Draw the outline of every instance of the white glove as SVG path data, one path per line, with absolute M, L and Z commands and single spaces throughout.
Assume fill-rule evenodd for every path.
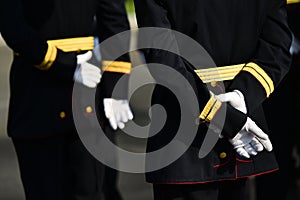
M 101 71 L 98 67 L 87 62 L 87 61 L 91 59 L 92 55 L 92 53 L 93 52 L 89 51 L 83 54 L 77 55 L 77 66 L 75 70 L 74 76 L 74 80 L 77 82 L 81 83 L 86 86 L 90 88 L 95 88 L 100 81 L 101 79 Z
M 227 102 L 231 104 L 234 108 L 246 114 L 247 114 L 247 110 L 244 98 L 244 96 L 239 90 L 235 90 L 232 92 L 228 92 L 223 94 L 217 95 L 215 96 L 222 102 Z
M 263 150 L 264 148 L 268 151 L 272 151 L 273 148 L 270 140 L 267 134 L 266 134 L 257 126 L 255 122 L 248 117 L 245 124 L 241 130 L 234 138 L 229 140 L 238 154 L 247 158 L 250 158 L 250 155 L 255 155 L 259 152 Z M 222 102 L 228 102 L 235 108 L 246 114 L 247 110 L 243 94 L 238 90 L 234 90 L 233 92 L 229 92 L 224 94 L 217 95 L 216 97 Z
M 229 140 L 238 154 L 247 158 L 250 158 L 250 155 L 256 155 L 258 151 L 259 152 L 263 150 L 264 148 L 268 151 L 272 151 L 273 147 L 271 142 L 267 134 L 266 134 L 257 126 L 255 122 L 248 117 L 247 116 L 247 120 L 245 124 L 241 130 L 234 138 Z
M 106 117 L 107 117 L 112 128 L 115 130 L 119 127 L 121 129 L 123 129 L 125 127 L 125 123 L 133 119 L 133 115 L 129 105 L 128 100 L 118 100 L 111 98 L 104 98 L 103 102 L 104 106 L 104 109 Z

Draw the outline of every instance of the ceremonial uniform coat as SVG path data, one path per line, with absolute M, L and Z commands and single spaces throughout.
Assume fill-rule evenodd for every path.
M 224 88 L 217 78 L 208 74 L 209 78 L 205 78 L 198 66 L 194 66 L 179 56 L 160 49 L 145 49 L 144 51 L 147 62 L 164 64 L 180 72 L 182 76 L 188 80 L 197 95 L 198 105 L 190 105 L 195 107 L 199 106 L 200 121 L 205 122 L 200 124 L 197 135 L 192 144 L 182 156 L 171 164 L 161 169 L 147 173 L 146 180 L 152 183 L 182 184 L 201 183 L 214 181 L 229 180 L 272 172 L 278 168 L 273 153 L 264 151 L 248 159 L 238 156 L 227 139 L 233 137 L 242 127 L 246 120 L 246 115 L 235 110 L 227 104 L 226 117 L 222 133 L 224 137 L 220 138 L 210 153 L 205 158 L 199 158 L 198 153 L 207 129 L 207 124 L 213 122 L 225 105 L 225 103 L 220 103 L 209 91 L 205 84 L 212 84 L 211 89 L 215 94 L 239 89 L 244 95 L 248 114 L 267 134 L 273 134 L 268 131 L 261 105 L 272 93 L 289 70 L 290 64 L 289 48 L 291 43 L 291 34 L 287 24 L 286 7 L 286 2 L 282 0 L 245 0 L 241 1 L 195 0 L 188 1 L 178 0 L 135 0 L 138 27 L 156 27 L 171 29 L 178 31 L 190 37 L 201 45 L 206 50 L 213 60 L 216 66 L 200 66 L 204 68 L 221 67 L 227 66 L 235 68 L 238 72 L 228 71 L 235 74 L 229 79 L 225 79 L 220 70 L 219 75 L 223 78 Z M 148 153 L 162 148 L 174 138 L 180 124 L 181 112 L 179 103 L 172 91 L 164 87 L 157 85 L 153 91 L 152 104 L 161 104 L 167 113 L 167 119 L 162 129 L 150 138 L 147 145 Z M 171 88 L 179 88 L 178 93 L 185 96 L 186 85 L 167 74 L 159 73 L 153 73 L 154 80 L 165 81 L 165 84 Z M 152 158 L 151 162 L 163 163 L 168 154 Z M 152 42 L 166 35 L 153 34 Z M 152 112 L 152 121 L 159 117 L 159 113 Z M 171 32 L 168 37 L 173 37 L 172 44 L 176 44 L 177 40 Z M 149 71 L 160 70 L 159 67 L 153 68 L 149 65 Z M 153 127 L 157 126 L 154 122 Z
M 76 99 L 72 99 L 72 92 L 74 83 L 73 76 L 77 63 L 76 56 L 94 48 L 94 38 L 98 36 L 100 43 L 113 35 L 130 29 L 123 0 L 102 0 L 98 1 L 92 0 L 83 1 L 77 0 L 56 1 L 49 0 L 41 2 L 30 0 L 24 0 L 20 9 L 24 13 L 7 13 L 8 20 L 3 22 L 1 33 L 6 43 L 15 52 L 10 73 L 10 99 L 8 123 L 8 135 L 15 138 L 37 138 L 62 134 L 76 131 L 72 114 L 72 101 L 76 103 Z M 117 49 L 129 47 L 129 40 L 108 49 L 102 48 L 103 58 L 102 80 L 98 87 L 101 88 L 101 97 L 111 97 L 111 93 L 116 83 L 122 75 L 127 76 L 124 80 L 126 82 L 130 71 L 129 54 L 118 56 L 116 62 L 110 63 L 110 53 Z M 81 105 L 79 111 L 84 119 L 95 114 L 95 105 Z M 124 90 L 117 94 L 116 98 L 127 99 L 127 84 L 123 83 Z M 15 28 L 4 28 L 15 24 Z M 9 18 L 15 19 L 10 21 Z

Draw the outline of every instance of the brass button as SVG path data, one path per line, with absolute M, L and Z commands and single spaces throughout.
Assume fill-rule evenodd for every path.
M 87 106 L 86 108 L 86 112 L 89 113 L 93 112 L 93 110 L 91 106 Z
M 217 86 L 217 82 L 216 81 L 212 81 L 211 83 L 210 81 L 210 84 L 212 87 L 216 87 Z
M 222 159 L 226 158 L 227 156 L 228 155 L 224 152 L 220 153 L 219 157 Z
M 64 119 L 66 117 L 66 113 L 62 111 L 61 113 L 60 111 L 60 115 L 59 115 L 61 119 Z

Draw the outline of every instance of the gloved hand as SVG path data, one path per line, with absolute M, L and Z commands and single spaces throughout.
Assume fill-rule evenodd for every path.
M 77 55 L 77 66 L 75 70 L 74 76 L 74 80 L 77 82 L 81 83 L 86 86 L 90 88 L 95 88 L 100 81 L 101 79 L 101 71 L 98 67 L 87 62 L 87 61 L 91 59 L 92 55 L 92 53 L 93 52 L 89 51 L 83 54 Z
M 272 151 L 273 147 L 271 142 L 267 134 L 262 131 L 256 124 L 255 122 L 248 117 L 246 122 L 242 129 L 239 132 L 233 139 L 229 139 L 229 141 L 233 146 L 237 153 L 241 156 L 248 158 L 250 158 L 250 155 L 256 155 L 258 151 L 259 152 L 263 150 L 264 148 L 268 151 Z
M 227 102 L 231 104 L 234 108 L 246 114 L 247 114 L 247 110 L 244 98 L 244 95 L 238 90 L 233 90 L 235 91 L 225 93 L 223 94 L 216 95 L 216 99 L 217 98 L 222 102 Z
M 104 109 L 106 117 L 107 117 L 112 128 L 115 130 L 118 128 L 122 129 L 125 127 L 125 123 L 133 119 L 133 115 L 129 105 L 128 100 L 118 100 L 111 98 L 104 98 L 103 102 L 104 106 Z
M 238 154 L 247 158 L 250 158 L 250 155 L 255 155 L 261 151 L 265 148 L 267 151 L 271 151 L 273 148 L 270 140 L 267 134 L 266 134 L 257 126 L 255 122 L 248 117 L 245 124 L 241 130 L 234 138 L 229 140 Z M 224 94 L 216 95 L 216 97 L 222 102 L 227 102 L 231 104 L 235 108 L 246 114 L 247 110 L 243 94 L 237 90 L 232 91 L 234 92 L 229 92 Z

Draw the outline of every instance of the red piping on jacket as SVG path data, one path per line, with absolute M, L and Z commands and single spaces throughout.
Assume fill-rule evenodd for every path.
M 233 178 L 227 178 L 216 180 L 212 180 L 197 182 L 168 182 L 154 183 L 151 184 L 171 184 L 178 185 L 183 184 L 187 185 L 192 184 L 203 184 L 212 182 L 221 181 L 232 180 L 236 180 L 242 178 L 247 178 L 256 176 L 260 176 L 261 175 L 270 173 L 278 170 L 280 168 L 275 168 L 277 169 L 270 170 L 265 172 L 259 173 L 252 175 L 248 176 L 244 176 Z M 149 183 L 151 183 L 150 181 Z

